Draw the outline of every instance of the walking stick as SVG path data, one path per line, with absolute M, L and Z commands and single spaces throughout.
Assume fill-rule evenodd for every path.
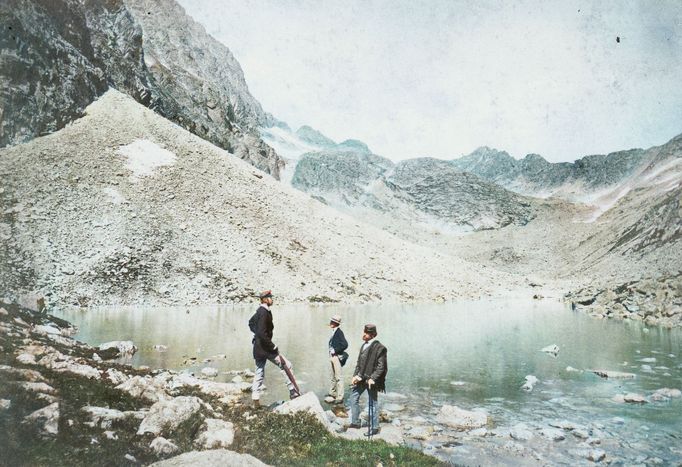
M 368 431 L 367 435 L 368 439 L 372 440 L 373 430 L 373 424 L 374 406 L 369 387 L 368 388 L 368 397 L 369 401 L 368 410 L 368 419 L 369 417 L 368 426 Z
M 289 363 L 287 361 L 281 353 L 280 355 L 281 363 L 281 367 L 285 373 L 292 384 L 296 391 L 299 396 L 302 394 L 293 374 L 288 367 L 287 363 Z

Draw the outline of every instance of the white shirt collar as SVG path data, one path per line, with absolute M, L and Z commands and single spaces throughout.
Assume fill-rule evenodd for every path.
M 260 304 L 261 307 L 263 307 L 269 311 L 270 311 L 270 306 L 269 308 L 268 304 L 263 302 L 263 303 Z
M 364 351 L 367 348 L 375 341 L 376 337 L 373 337 L 373 338 L 363 344 L 362 350 Z

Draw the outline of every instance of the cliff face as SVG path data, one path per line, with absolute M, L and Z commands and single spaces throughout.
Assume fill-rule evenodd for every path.
M 268 119 L 259 102 L 250 94 L 241 67 L 229 49 L 207 34 L 204 28 L 185 13 L 184 9 L 173 0 L 123 0 L 133 17 L 142 27 L 144 57 L 152 85 L 152 94 L 155 99 L 154 109 L 163 116 L 218 146 L 227 150 L 278 179 L 285 162 L 257 136 L 258 128 L 266 124 Z
M 142 56 L 142 31 L 120 0 L 113 0 L 108 2 L 61 0 L 32 1 L 28 0 L 8 0 L 0 3 L 0 16 L 3 26 L 0 35 L 0 51 L 1 57 L 0 78 L 4 84 L 0 95 L 0 145 L 4 146 L 28 140 L 36 136 L 57 130 L 82 114 L 85 107 L 112 85 L 146 105 L 150 104 L 150 91 Z
M 6 0 L 0 6 L 3 28 L 0 34 L 0 77 L 4 85 L 0 95 L 0 146 L 12 145 L 57 130 L 82 115 L 84 108 L 110 87 L 114 87 L 194 133 L 231 152 L 277 178 L 284 164 L 280 157 L 258 137 L 257 128 L 268 120 L 260 105 L 249 93 L 240 66 L 226 47 L 214 40 L 172 0 L 111 0 L 104 2 L 96 0 Z

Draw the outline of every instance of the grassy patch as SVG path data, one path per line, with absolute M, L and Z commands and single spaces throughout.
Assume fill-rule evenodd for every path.
M 233 449 L 239 452 L 248 453 L 268 464 L 277 465 L 294 465 L 307 466 L 312 465 L 339 466 L 343 465 L 374 466 L 380 463 L 385 466 L 396 465 L 417 465 L 421 466 L 444 465 L 440 461 L 411 448 L 391 446 L 383 441 L 352 441 L 336 437 L 327 432 L 312 414 L 281 415 L 263 410 L 257 410 L 255 419 L 247 420 L 242 409 L 234 409 L 230 415 L 238 428 Z

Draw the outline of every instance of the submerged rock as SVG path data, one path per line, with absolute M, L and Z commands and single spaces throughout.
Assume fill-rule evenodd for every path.
M 633 404 L 645 404 L 647 401 L 643 395 L 639 394 L 631 393 L 626 394 L 617 394 L 613 396 L 613 400 L 620 403 L 627 402 Z
M 678 389 L 662 388 L 655 391 L 651 396 L 652 400 L 656 401 L 669 400 L 669 399 L 682 397 L 682 392 Z
M 607 370 L 593 369 L 588 370 L 589 371 L 603 378 L 616 379 L 632 379 L 637 376 L 633 373 L 622 372 L 616 371 Z
M 437 422 L 458 430 L 467 430 L 482 427 L 486 425 L 488 421 L 488 417 L 486 413 L 477 411 L 469 411 L 456 406 L 444 405 L 441 408 L 436 418 Z
M 390 412 L 398 412 L 406 410 L 406 406 L 402 404 L 392 403 L 388 403 L 383 405 L 383 409 L 384 409 Z
M 9 409 L 11 406 L 11 400 L 5 399 L 0 399 L 0 411 L 3 411 Z
M 532 439 L 535 435 L 529 430 L 528 426 L 523 423 L 520 423 L 513 426 L 509 431 L 510 435 L 513 439 L 525 441 Z
M 544 347 L 541 351 L 552 355 L 556 357 L 558 355 L 560 348 L 555 344 Z

